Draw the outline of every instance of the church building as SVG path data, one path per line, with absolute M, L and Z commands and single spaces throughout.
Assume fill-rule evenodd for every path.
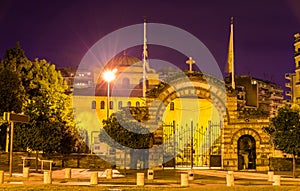
M 276 105 L 275 109 L 283 102 L 282 89 L 275 84 L 249 77 L 238 76 L 234 74 L 233 23 L 232 21 L 228 54 L 229 77 L 225 79 L 218 79 L 213 76 L 207 77 L 200 71 L 193 70 L 194 61 L 191 57 L 187 58 L 188 71 L 177 73 L 173 71 L 169 73 L 161 72 L 166 78 L 163 82 L 158 72 L 152 68 L 148 60 L 147 47 L 144 43 L 143 60 L 128 55 L 124 52 L 116 56 L 107 63 L 104 68 L 98 70 L 85 72 L 77 71 L 77 78 L 73 85 L 77 92 L 73 96 L 73 100 L 79 108 L 74 107 L 78 128 L 87 132 L 85 139 L 92 153 L 99 155 L 115 165 L 124 168 L 130 168 L 130 155 L 126 155 L 126 151 L 115 149 L 100 141 L 99 134 L 103 126 L 99 125 L 113 113 L 124 110 L 124 108 L 134 108 L 144 107 L 149 109 L 150 120 L 142 124 L 155 136 L 149 152 L 147 166 L 144 160 L 138 161 L 137 168 L 151 168 L 157 166 L 169 166 L 195 168 L 200 167 L 215 168 L 227 170 L 269 170 L 269 157 L 273 157 L 273 152 L 268 135 L 261 129 L 269 124 L 269 118 L 274 112 L 274 107 L 265 107 L 266 115 L 261 115 L 259 108 L 262 108 L 265 102 L 261 95 L 269 94 Z M 267 84 L 270 88 L 265 90 L 263 87 L 255 86 L 254 82 L 263 84 Z M 111 78 L 107 79 L 103 76 L 109 70 Z M 89 83 L 88 85 L 83 84 L 85 79 Z M 250 86 L 246 81 L 250 79 Z M 99 123 L 95 123 L 96 118 Z

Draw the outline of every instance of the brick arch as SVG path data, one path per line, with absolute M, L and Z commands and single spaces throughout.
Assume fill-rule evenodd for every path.
M 244 135 L 249 135 L 253 137 L 257 144 L 258 141 L 258 145 L 256 145 L 257 149 L 260 144 L 261 142 L 262 144 L 262 139 L 258 132 L 255 130 L 251 128 L 243 128 L 234 133 L 231 139 L 231 143 L 232 145 L 236 145 L 236 142 L 237 144 L 239 138 Z
M 226 108 L 226 92 L 225 85 L 224 81 L 211 76 L 200 73 L 197 74 L 193 73 L 192 74 L 175 77 L 173 77 L 173 80 L 169 80 L 167 84 L 166 82 L 161 89 L 157 90 L 155 100 L 159 100 L 161 105 L 156 106 L 158 111 L 155 116 L 156 121 L 159 123 L 160 119 L 163 115 L 165 107 L 175 99 L 182 97 L 196 96 L 199 98 L 203 98 L 211 101 L 217 110 L 221 118 L 227 117 L 227 120 L 229 120 L 228 110 Z

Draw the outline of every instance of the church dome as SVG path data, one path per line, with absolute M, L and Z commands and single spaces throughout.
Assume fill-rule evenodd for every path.
M 106 67 L 113 68 L 126 67 L 134 65 L 141 65 L 142 67 L 142 61 L 139 59 L 135 57 L 127 55 L 124 52 L 124 54 L 113 57 L 106 65 Z

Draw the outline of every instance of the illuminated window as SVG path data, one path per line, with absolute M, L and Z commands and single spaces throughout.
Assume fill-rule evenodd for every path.
M 140 107 L 140 102 L 137 101 L 136 103 L 136 107 Z
M 110 108 L 111 109 L 113 109 L 113 101 L 111 101 L 109 102 Z
M 131 102 L 129 100 L 127 103 L 128 108 L 129 107 L 131 106 Z
M 174 111 L 174 102 L 171 102 L 170 105 L 170 110 Z
M 105 109 L 105 102 L 103 101 L 101 101 L 100 105 L 100 109 Z
M 122 101 L 119 101 L 118 104 L 118 109 L 121 109 L 122 107 Z
M 96 109 L 96 101 L 92 101 L 92 109 Z

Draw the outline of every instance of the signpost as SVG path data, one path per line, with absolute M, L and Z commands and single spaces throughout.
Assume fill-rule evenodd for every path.
M 14 126 L 14 122 L 28 123 L 29 121 L 29 116 L 21 114 L 17 114 L 9 112 L 4 112 L 3 116 L 3 120 L 10 122 L 10 151 L 9 168 L 9 172 L 10 178 L 12 175 L 12 168 L 13 150 L 13 136 Z

